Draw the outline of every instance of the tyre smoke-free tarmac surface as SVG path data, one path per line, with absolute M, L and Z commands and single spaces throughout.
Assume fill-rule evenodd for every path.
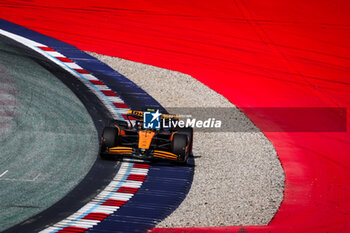
M 2 124 L 0 138 L 0 232 L 19 223 L 51 206 L 62 198 L 80 182 L 90 169 L 96 159 L 98 148 L 97 132 L 90 116 L 82 104 L 72 92 L 52 74 L 29 58 L 24 56 L 16 49 L 5 44 L 0 41 L 0 119 Z
M 246 130 L 250 132 L 195 132 L 193 150 L 196 165 L 193 183 L 189 194 L 180 206 L 166 219 L 157 225 L 157 227 L 194 227 L 217 226 L 246 225 L 267 225 L 278 209 L 283 198 L 284 178 L 284 173 L 273 146 L 267 138 L 260 132 L 254 132 Z M 104 62 L 134 82 L 146 91 L 162 105 L 166 108 L 177 107 L 236 107 L 226 99 L 191 77 L 181 73 L 116 58 L 90 53 L 92 55 Z M 242 119 L 242 124 L 249 129 L 255 127 L 245 115 L 237 111 L 235 118 Z

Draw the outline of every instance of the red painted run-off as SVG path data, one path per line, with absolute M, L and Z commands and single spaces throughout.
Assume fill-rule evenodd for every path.
M 226 1 L 90 1 L 58 1 L 14 1 L 3 0 L 0 4 L 1 17 L 70 43 L 82 49 L 120 57 L 179 71 L 189 74 L 225 96 L 233 103 L 241 107 L 350 107 L 350 1 L 304 1 L 300 0 L 284 1 L 277 0 L 258 1 L 248 0 Z M 265 133 L 276 148 L 286 174 L 285 197 L 280 209 L 268 226 L 245 227 L 250 232 L 350 232 L 350 133 L 314 133 Z M 265 123 L 261 118 L 255 118 L 254 113 L 247 113 L 259 127 Z M 240 227 L 215 229 L 224 231 L 238 231 Z M 274 115 L 266 113 L 265 118 L 274 119 Z M 191 228 L 195 232 L 205 228 Z

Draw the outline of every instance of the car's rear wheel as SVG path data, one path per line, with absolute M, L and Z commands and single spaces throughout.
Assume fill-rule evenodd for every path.
M 173 153 L 179 156 L 178 162 L 182 164 L 186 164 L 188 159 L 189 152 L 187 148 L 186 149 L 188 142 L 188 136 L 184 134 L 181 134 L 177 133 L 175 134 L 174 134 L 172 142 L 172 153 Z
M 191 127 L 187 127 L 183 128 L 177 127 L 176 129 L 178 133 L 187 135 L 189 139 L 189 155 L 191 156 L 193 155 L 192 151 L 193 141 L 193 128 Z
M 118 133 L 118 129 L 114 127 L 105 127 L 103 131 L 101 139 L 100 154 L 102 158 L 106 158 L 106 153 L 108 148 L 114 147 L 117 146 L 118 142 L 118 138 L 119 134 Z

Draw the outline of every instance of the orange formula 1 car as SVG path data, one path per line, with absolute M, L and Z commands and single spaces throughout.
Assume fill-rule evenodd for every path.
M 176 162 L 180 164 L 187 164 L 188 159 L 192 152 L 193 128 L 189 127 L 163 127 L 162 121 L 167 121 L 169 125 L 177 125 L 168 122 L 175 122 L 179 120 L 178 116 L 170 114 L 162 114 L 157 111 L 152 110 L 144 111 L 135 111 L 129 110 L 127 113 L 127 117 L 129 122 L 120 120 L 111 120 L 108 126 L 104 128 L 101 139 L 100 154 L 102 158 L 108 158 L 114 155 L 132 157 L 146 160 L 163 159 Z M 147 118 L 150 121 L 147 123 Z

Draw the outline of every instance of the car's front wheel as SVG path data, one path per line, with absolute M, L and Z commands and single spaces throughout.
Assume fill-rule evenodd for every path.
M 192 155 L 193 139 L 193 128 L 191 127 L 184 127 L 186 128 L 177 127 L 176 129 L 177 133 L 183 134 L 188 136 L 189 142 L 189 155 L 192 156 L 193 154 Z
M 188 136 L 184 134 L 180 134 L 176 133 L 177 134 L 174 134 L 172 142 L 172 153 L 173 153 L 179 156 L 178 162 L 182 164 L 187 164 L 188 159 L 189 155 L 188 144 Z

